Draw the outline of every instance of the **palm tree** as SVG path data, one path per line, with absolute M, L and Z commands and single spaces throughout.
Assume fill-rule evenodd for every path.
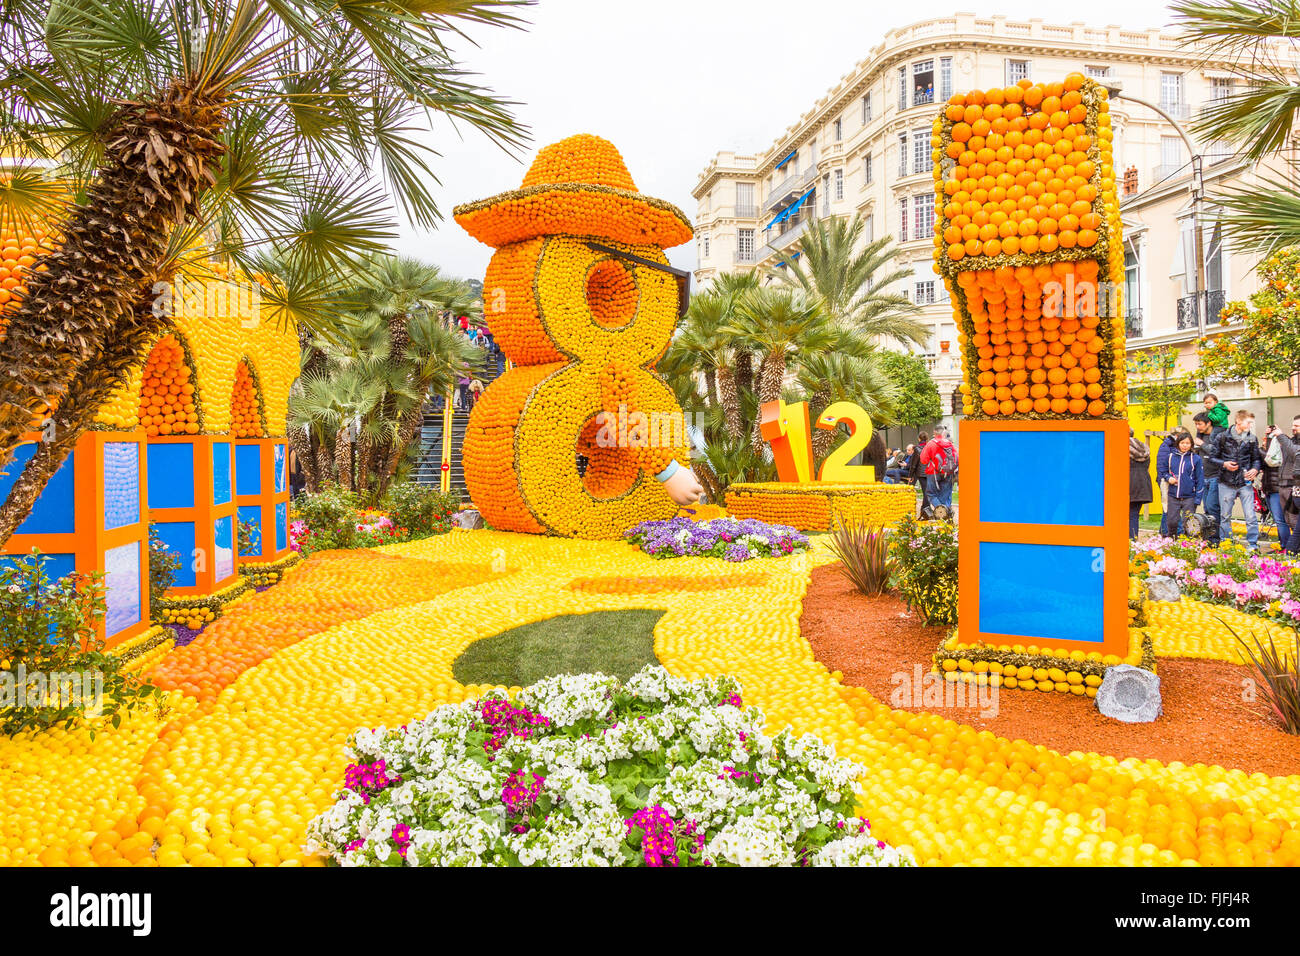
M 1244 89 L 1207 105 L 1193 127 L 1204 140 L 1232 143 L 1242 156 L 1256 162 L 1288 146 L 1300 101 L 1300 87 L 1287 75 L 1294 65 L 1278 61 L 1276 50 L 1279 39 L 1290 47 L 1300 35 L 1300 4 L 1294 0 L 1176 0 L 1170 5 L 1185 44 L 1196 48 L 1208 59 L 1221 57 L 1251 66 L 1236 68 L 1249 81 Z M 1213 198 L 1223 206 L 1222 222 L 1239 247 L 1266 253 L 1279 246 L 1300 243 L 1300 188 L 1281 177 L 1273 177 L 1275 185 L 1252 185 L 1249 190 L 1228 191 Z
M 788 287 L 770 286 L 753 291 L 742 298 L 737 307 L 737 322 L 725 331 L 745 340 L 759 361 L 756 396 L 759 405 L 779 399 L 791 357 L 804 353 L 825 350 L 838 341 L 838 331 L 819 296 Z M 761 441 L 760 420 L 756 414 L 751 425 L 751 438 L 756 445 Z
M 382 400 L 384 390 L 379 382 L 367 379 L 360 368 L 354 366 L 332 368 L 330 374 L 304 376 L 297 391 L 290 396 L 290 415 L 295 425 L 317 429 L 322 439 L 330 439 L 334 450 L 332 468 L 340 485 L 346 490 L 354 490 L 354 443 L 352 432 L 357 423 L 370 417 Z
M 515 0 L 371 0 L 363 4 L 278 0 L 8 0 L 0 13 L 0 155 L 21 157 L 0 196 L 0 214 L 24 225 L 57 194 L 54 218 L 61 244 L 40 254 L 30 273 L 27 294 L 9 311 L 0 353 L 0 468 L 43 409 L 74 407 L 78 415 L 64 417 L 73 443 L 97 410 L 75 395 L 92 376 L 118 380 L 169 324 L 169 317 L 141 307 L 157 282 L 170 282 L 175 265 L 165 252 L 177 231 L 201 238 L 208 252 L 232 260 L 251 276 L 257 251 L 280 242 L 302 266 L 318 273 L 341 269 L 356 254 L 376 252 L 393 233 L 394 204 L 417 225 L 432 226 L 440 215 L 429 191 L 431 150 L 420 138 L 435 112 L 475 127 L 508 149 L 524 136 L 504 102 L 468 80 L 443 40 L 469 24 L 516 25 Z M 0 510 L 0 544 L 7 540 L 72 447 L 61 442 L 62 453 L 42 456 L 42 472 L 23 475 Z M 328 323 L 339 310 L 327 303 L 298 317 Z

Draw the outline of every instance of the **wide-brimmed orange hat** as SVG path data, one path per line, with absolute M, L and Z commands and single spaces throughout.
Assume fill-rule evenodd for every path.
M 456 206 L 453 218 L 475 238 L 495 248 L 540 236 L 561 234 L 600 237 L 624 243 L 672 247 L 688 241 L 694 233 L 685 214 L 671 203 L 638 193 L 619 151 L 608 140 L 589 134 L 577 134 L 541 149 L 530 167 L 520 188 L 481 201 Z

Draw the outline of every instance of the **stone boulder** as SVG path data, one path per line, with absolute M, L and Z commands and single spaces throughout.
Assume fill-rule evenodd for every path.
M 1148 596 L 1150 601 L 1177 602 L 1181 596 L 1181 589 L 1177 582 L 1171 577 L 1163 575 L 1153 575 L 1146 579 Z
M 467 509 L 457 512 L 453 519 L 453 524 L 457 527 L 469 530 L 480 529 L 484 527 L 484 522 L 479 511 L 475 509 Z
M 1104 715 L 1126 723 L 1153 722 L 1162 712 L 1159 677 L 1151 671 L 1125 664 L 1108 667 L 1095 699 L 1097 708 Z

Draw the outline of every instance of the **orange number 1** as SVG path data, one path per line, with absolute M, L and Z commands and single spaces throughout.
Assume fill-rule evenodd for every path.
M 777 467 L 779 481 L 785 482 L 809 482 L 813 480 L 814 461 L 811 442 L 811 433 L 807 403 L 803 401 L 789 406 L 783 399 L 762 404 L 760 411 L 760 430 L 762 437 L 770 444 Z

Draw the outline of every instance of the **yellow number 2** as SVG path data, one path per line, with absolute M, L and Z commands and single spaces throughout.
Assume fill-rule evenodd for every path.
M 831 404 L 823 411 L 816 421 L 816 427 L 822 429 L 834 429 L 841 422 L 847 423 L 850 433 L 849 438 L 831 452 L 822 465 L 818 478 L 820 482 L 835 483 L 871 483 L 876 481 L 875 468 L 870 465 L 855 465 L 848 463 L 867 447 L 873 431 L 872 423 L 864 410 L 851 402 L 842 401 Z

